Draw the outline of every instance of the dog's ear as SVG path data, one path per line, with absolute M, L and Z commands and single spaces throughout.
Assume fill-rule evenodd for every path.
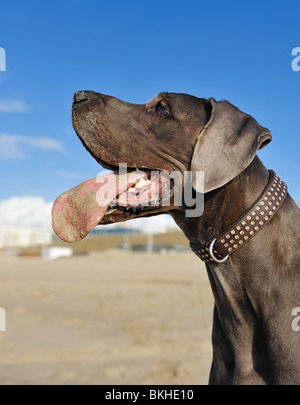
M 197 183 L 196 171 L 204 171 L 204 193 L 208 192 L 224 185 L 242 172 L 251 162 L 254 158 L 257 151 L 262 148 L 270 142 L 272 137 L 268 129 L 260 126 L 253 117 L 240 111 L 238 108 L 226 101 L 217 102 L 212 98 L 207 101 L 211 106 L 211 116 L 209 121 L 199 135 L 194 149 L 191 164 L 191 170 L 193 174 L 193 187 L 196 191 L 203 192 L 203 186 Z

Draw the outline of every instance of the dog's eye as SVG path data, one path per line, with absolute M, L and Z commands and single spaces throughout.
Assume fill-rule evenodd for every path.
M 158 102 L 155 107 L 155 112 L 161 116 L 162 117 L 169 117 L 170 115 L 170 111 L 168 105 L 165 101 L 162 100 Z

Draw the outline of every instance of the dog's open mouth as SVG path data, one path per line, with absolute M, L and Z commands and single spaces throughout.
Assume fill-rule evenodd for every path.
M 150 215 L 159 211 L 164 207 L 169 207 L 173 192 L 174 185 L 166 172 L 162 172 L 146 170 L 140 171 L 135 170 L 127 173 L 113 172 L 85 181 L 76 187 L 64 193 L 57 198 L 53 206 L 52 213 L 52 221 L 53 229 L 60 239 L 69 242 L 75 242 L 85 238 L 92 229 L 100 224 L 106 224 L 125 221 L 136 217 Z

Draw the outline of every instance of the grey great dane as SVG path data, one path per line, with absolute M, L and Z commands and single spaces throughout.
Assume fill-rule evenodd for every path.
M 300 329 L 297 316 L 300 312 L 300 210 L 287 192 L 286 186 L 273 171 L 268 171 L 255 153 L 270 142 L 272 137 L 268 129 L 262 127 L 253 118 L 226 101 L 217 102 L 213 99 L 204 99 L 185 94 L 161 93 L 145 104 L 131 104 L 109 96 L 90 91 L 80 91 L 74 95 L 72 112 L 74 128 L 82 143 L 94 158 L 105 168 L 117 171 L 120 163 L 126 163 L 130 170 L 172 172 L 191 172 L 194 197 L 204 192 L 204 212 L 197 216 L 186 216 L 186 204 L 176 205 L 171 198 L 169 205 L 163 204 L 158 191 L 159 203 L 146 206 L 130 204 L 123 206 L 117 192 L 101 207 L 95 203 L 98 181 L 90 180 L 60 196 L 53 207 L 53 228 L 62 239 L 72 242 L 81 239 L 96 225 L 123 221 L 137 217 L 169 213 L 187 237 L 194 252 L 204 261 L 215 300 L 212 337 L 213 357 L 209 380 L 209 384 L 300 384 Z M 131 184 L 123 186 L 119 177 L 119 196 L 137 188 L 140 180 L 133 180 Z M 141 194 L 148 193 L 151 181 L 149 176 L 143 180 Z M 204 181 L 201 188 L 196 180 L 196 172 L 204 172 Z

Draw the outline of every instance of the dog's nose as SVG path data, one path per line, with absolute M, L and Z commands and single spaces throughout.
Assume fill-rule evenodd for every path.
M 86 100 L 88 100 L 88 95 L 86 91 L 79 91 L 75 93 L 73 97 L 73 105 L 76 104 L 78 104 Z

